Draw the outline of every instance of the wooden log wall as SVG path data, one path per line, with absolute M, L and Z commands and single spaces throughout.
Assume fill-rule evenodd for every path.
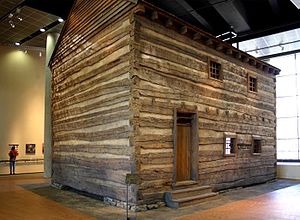
M 267 65 L 249 58 L 243 54 L 235 51 L 237 59 L 232 56 L 232 49 L 225 49 L 222 45 L 212 48 L 214 41 L 209 39 L 199 43 L 200 35 L 195 35 L 191 38 L 188 27 L 180 24 L 175 25 L 171 18 L 159 23 L 160 13 L 145 11 L 142 2 L 137 6 L 126 0 L 86 1 L 78 0 L 73 8 L 50 64 L 53 71 L 53 181 L 65 185 L 90 193 L 125 201 L 125 177 L 127 173 L 138 173 L 141 179 L 140 184 L 130 192 L 130 198 L 133 203 L 151 203 L 163 200 L 163 193 L 172 189 L 174 168 L 174 145 L 173 141 L 174 109 L 178 108 L 193 111 L 198 113 L 199 140 L 198 153 L 199 183 L 205 185 L 213 185 L 216 190 L 268 181 L 275 178 L 276 167 L 275 120 L 275 79 L 271 72 L 276 71 Z M 223 144 L 224 132 L 236 133 L 238 143 L 238 154 L 234 157 L 223 157 Z M 223 81 L 218 81 L 208 77 L 208 59 L 213 59 L 223 66 Z M 251 152 L 251 143 L 253 135 L 261 136 L 262 140 L 262 154 L 254 156 Z M 248 92 L 248 73 L 258 79 L 258 94 Z
M 133 60 L 133 53 L 131 48 L 133 27 L 130 18 L 130 11 L 135 5 L 128 1 L 110 0 L 100 1 L 96 0 L 86 1 L 77 1 L 66 24 L 51 62 L 51 66 L 53 73 L 52 113 L 53 117 L 53 175 L 52 180 L 56 183 L 72 187 L 90 193 L 125 201 L 126 195 L 125 175 L 135 171 L 134 155 L 131 141 L 132 127 L 130 123 L 132 116 L 130 109 L 131 80 L 130 71 Z M 130 199 L 134 202 L 135 194 L 130 192 Z
M 275 112 L 275 78 L 273 74 L 267 73 L 235 59 L 207 45 L 197 42 L 186 35 L 187 31 L 174 31 L 173 22 L 164 18 L 168 22 L 156 22 L 159 18 L 158 13 L 152 12 L 152 14 L 135 15 L 135 48 L 138 55 L 135 62 L 134 87 L 136 113 L 135 114 L 135 142 L 137 154 L 138 167 L 142 181 L 139 187 L 139 200 L 146 202 L 161 200 L 164 192 L 172 190 L 174 155 L 173 130 L 174 108 L 198 111 L 199 139 L 199 183 L 206 185 L 212 185 L 216 190 L 259 183 L 274 179 L 276 175 Z M 236 133 L 238 144 L 238 154 L 234 157 L 223 157 L 223 150 L 224 132 Z M 213 59 L 223 66 L 223 81 L 218 81 L 208 77 L 208 59 Z M 251 152 L 251 147 L 252 135 L 259 135 L 262 139 L 262 154 L 254 156 Z M 247 83 L 249 73 L 258 78 L 258 94 L 248 92 Z

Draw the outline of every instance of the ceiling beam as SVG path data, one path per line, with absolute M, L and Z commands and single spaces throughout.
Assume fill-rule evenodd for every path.
M 196 11 L 184 0 L 174 0 L 179 4 L 190 14 L 199 22 L 208 29 L 211 30 L 212 30 L 212 29 L 211 25 L 207 22 L 208 21 L 196 12 L 198 11 Z
M 209 2 L 224 19 L 229 25 L 230 28 L 231 26 L 233 30 L 237 33 L 248 31 L 250 30 L 250 26 L 248 24 L 246 20 L 238 8 L 234 3 L 234 1 L 224 1 L 220 2 L 219 0 L 209 0 Z

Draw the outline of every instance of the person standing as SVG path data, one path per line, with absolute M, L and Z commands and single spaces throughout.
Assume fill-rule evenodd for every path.
M 15 174 L 16 160 L 17 155 L 18 157 L 18 152 L 15 148 L 14 146 L 12 147 L 11 148 L 11 149 L 8 154 L 9 155 L 10 165 L 10 175 Z

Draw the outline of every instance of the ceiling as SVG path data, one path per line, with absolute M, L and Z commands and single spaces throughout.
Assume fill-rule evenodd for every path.
M 206 31 L 216 36 L 231 31 L 237 34 L 236 38 L 232 38 L 231 42 L 238 42 L 279 32 L 289 30 L 300 27 L 300 12 L 290 0 L 162 0 L 146 0 L 149 2 L 164 9 L 169 12 L 174 14 L 178 17 L 200 27 Z
M 300 27 L 300 10 L 289 0 L 144 0 L 165 10 L 190 23 L 214 35 L 227 40 L 231 43 L 245 41 L 284 31 L 292 30 Z M 58 32 L 62 29 L 62 24 L 56 22 L 59 17 L 66 19 L 69 11 L 73 3 L 73 0 L 0 0 L 0 45 L 12 45 L 16 42 L 26 40 L 21 44 L 24 46 L 45 47 L 45 34 L 39 31 L 40 28 L 49 26 L 49 30 Z M 288 32 L 289 38 L 295 38 L 294 35 L 299 39 L 299 32 Z M 257 45 L 250 48 L 243 50 L 252 50 L 257 49 Z M 11 28 L 10 20 L 13 20 L 15 27 Z M 272 42 L 273 45 L 279 44 L 280 38 L 277 42 Z M 265 47 L 272 44 L 263 44 L 260 47 Z M 23 17 L 22 21 L 18 20 L 17 16 Z M 14 14 L 13 18 L 9 18 L 10 13 Z M 22 9 L 17 13 L 16 8 Z M 228 35 L 223 33 L 229 32 Z
M 17 42 L 20 42 L 22 46 L 38 47 L 45 48 L 45 43 L 46 33 L 50 31 L 59 33 L 62 29 L 63 23 L 58 21 L 59 18 L 66 19 L 73 2 L 73 0 L 23 0 L 0 0 L 0 45 L 13 45 Z M 45 32 L 40 31 L 41 28 L 46 28 Z
M 275 56 L 282 55 L 287 55 L 293 53 L 300 53 L 300 28 L 295 29 L 270 35 L 253 39 L 247 40 L 239 43 L 239 49 L 255 57 L 262 59 L 267 59 Z M 233 46 L 237 46 L 234 43 Z

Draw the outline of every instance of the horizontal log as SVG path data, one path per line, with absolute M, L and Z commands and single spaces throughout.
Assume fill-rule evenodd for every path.
M 90 104 L 83 104 L 82 103 L 80 107 L 75 107 L 70 109 L 59 111 L 54 111 L 53 116 L 53 121 L 59 120 L 64 118 L 73 117 L 78 117 L 84 115 L 84 114 L 93 113 L 97 111 L 101 111 L 102 109 L 113 108 L 113 106 L 120 103 L 124 103 L 129 101 L 129 93 L 125 93 L 120 95 L 114 97 L 114 96 L 100 100 L 101 101 Z
M 92 131 L 98 131 L 102 128 L 98 127 L 96 130 L 96 126 L 104 125 L 107 124 L 111 124 L 111 123 L 125 120 L 129 121 L 129 119 L 131 114 L 127 109 L 124 111 L 116 112 L 112 114 L 102 115 L 95 115 L 95 116 L 88 119 L 72 122 L 56 125 L 53 127 L 53 131 L 57 134 L 59 134 L 63 131 L 78 131 L 80 128 L 80 131 L 85 132 L 89 129 Z M 108 125 L 106 129 L 110 129 Z M 102 126 L 104 129 L 105 131 L 105 126 Z
M 128 126 L 124 125 L 126 126 L 121 126 L 116 128 L 97 131 L 83 132 L 80 131 L 76 132 L 65 132 L 60 134 L 56 134 L 53 136 L 53 140 L 56 141 L 68 141 L 72 140 L 81 141 L 81 140 L 86 141 L 98 141 L 109 140 L 127 138 L 130 136 L 132 129 Z
M 155 203 L 153 202 L 163 201 L 165 191 L 159 192 L 147 193 L 142 191 L 141 194 L 141 195 L 140 199 L 144 201 L 142 202 L 149 203 Z
M 272 112 L 247 106 L 241 104 L 235 103 L 226 103 L 226 106 L 224 106 L 224 102 L 222 100 L 218 100 L 205 97 L 194 94 L 194 97 L 184 96 L 185 100 L 193 101 L 193 106 L 196 106 L 199 112 L 203 111 L 203 112 L 215 115 L 219 114 L 220 115 L 225 112 L 227 115 L 226 118 L 228 118 L 227 116 L 231 116 L 231 112 L 239 115 L 243 114 L 244 119 L 249 120 L 251 119 L 252 115 L 256 117 L 260 117 L 264 119 L 264 121 L 270 123 L 274 123 L 275 119 L 275 114 Z M 151 108 L 147 108 L 146 112 L 153 112 L 160 114 L 156 107 L 157 106 L 169 111 L 175 111 L 173 110 L 176 106 L 176 101 L 171 102 L 165 99 L 161 99 L 150 97 L 143 96 L 139 97 L 140 102 L 141 100 L 142 105 L 153 106 L 153 110 L 151 111 Z M 179 104 L 182 105 L 182 101 L 178 101 Z M 162 114 L 168 114 L 161 110 Z M 187 103 L 188 101 L 183 102 Z
M 53 161 L 54 165 L 55 163 L 59 164 L 63 162 L 63 163 L 68 164 L 75 166 L 92 167 L 101 167 L 106 169 L 121 170 L 126 170 L 129 172 L 131 167 L 131 163 L 132 163 L 128 158 L 128 156 L 116 155 L 112 155 L 112 158 L 106 158 L 103 156 L 108 156 L 107 154 L 103 154 L 101 160 L 99 157 L 92 154 L 74 153 L 61 153 L 59 154 L 57 153 L 53 155 Z M 117 157 L 117 156 L 121 158 L 117 158 Z
M 106 144 L 108 145 L 57 145 L 53 146 L 53 154 L 59 153 L 62 152 L 68 152 L 73 153 L 71 152 L 76 152 L 80 153 L 81 152 L 85 153 L 98 154 L 104 154 L 123 155 L 130 156 L 132 152 L 133 148 L 127 145 L 110 145 Z
M 127 102 L 123 102 L 123 103 L 112 105 L 111 108 L 101 109 L 92 113 L 79 116 L 75 117 L 68 118 L 64 118 L 60 120 L 55 120 L 53 123 L 53 127 L 55 127 L 61 125 L 61 124 L 74 123 L 87 120 L 92 120 L 98 116 L 101 115 L 105 116 L 104 117 L 108 115 L 113 114 L 120 112 L 124 112 L 128 111 L 129 107 L 129 103 Z
M 141 90 L 140 93 L 141 96 L 145 96 L 161 98 L 168 99 L 183 99 L 187 100 L 191 99 L 194 101 L 198 100 L 203 102 L 204 97 L 211 98 L 217 100 L 221 100 L 224 102 L 233 103 L 237 103 L 243 105 L 249 105 L 253 107 L 258 109 L 263 110 L 274 112 L 275 111 L 275 107 L 274 103 L 268 102 L 259 102 L 250 100 L 247 98 L 237 94 L 213 89 L 204 85 L 195 85 L 194 83 L 186 82 L 183 83 L 180 79 L 169 76 L 164 73 L 156 71 L 156 75 L 149 75 L 154 73 L 150 72 L 152 71 L 147 71 L 147 76 L 145 76 L 145 80 L 150 81 L 157 84 L 167 86 L 171 86 L 172 88 L 176 88 L 176 90 L 168 93 L 164 92 L 164 93 L 158 91 L 154 89 L 150 90 L 151 93 L 148 92 L 148 90 Z M 140 77 L 144 77 L 144 75 L 141 75 L 142 71 L 139 75 Z
M 129 45 L 130 41 L 129 37 L 124 34 L 123 38 L 119 39 L 113 44 L 108 47 L 104 47 L 96 53 L 92 53 L 91 56 L 86 57 L 84 60 L 86 62 L 73 63 L 72 67 L 60 72 L 64 73 L 63 75 L 59 75 L 53 79 L 55 83 L 60 85 L 56 87 L 59 88 L 57 89 L 64 88 L 60 83 L 68 83 L 70 80 L 71 75 L 73 79 L 75 79 L 80 76 L 80 71 L 84 71 L 86 72 L 93 67 L 105 64 L 111 62 L 111 58 L 119 57 L 114 54 L 118 53 L 121 55 L 129 52 L 130 50 Z M 77 62 L 75 61 L 72 59 L 73 62 Z
M 60 73 L 58 72 L 63 72 L 71 68 L 76 64 L 79 64 L 80 62 L 84 62 L 86 58 L 90 56 L 91 54 L 96 52 L 115 42 L 117 40 L 122 38 L 126 35 L 131 31 L 130 23 L 129 20 L 126 20 L 115 23 L 111 29 L 107 29 L 98 34 L 96 37 L 91 38 L 88 42 L 80 44 L 82 49 L 83 50 L 79 50 L 74 53 L 74 52 L 70 55 L 66 56 L 62 61 L 61 63 L 57 63 L 56 65 L 52 65 L 56 68 L 53 71 L 53 76 L 55 77 Z

